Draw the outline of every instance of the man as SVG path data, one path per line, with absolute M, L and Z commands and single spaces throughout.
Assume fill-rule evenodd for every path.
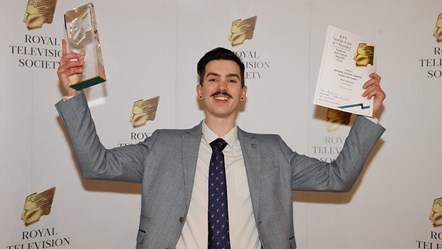
M 90 178 L 135 182 L 142 183 L 142 204 L 139 230 L 137 238 L 137 249 L 148 248 L 185 248 L 189 249 L 206 248 L 232 248 L 245 249 L 249 248 L 282 249 L 296 248 L 293 226 L 292 190 L 333 191 L 348 191 L 356 180 L 368 156 L 384 129 L 375 122 L 363 117 L 357 117 L 340 154 L 334 162 L 327 163 L 298 154 L 290 149 L 279 136 L 247 133 L 236 126 L 236 120 L 241 102 L 246 100 L 247 88 L 244 84 L 244 63 L 230 50 L 218 48 L 206 53 L 198 63 L 197 70 L 199 77 L 196 92 L 204 107 L 205 119 L 198 125 L 188 130 L 157 130 L 142 143 L 107 150 L 99 141 L 84 94 L 71 89 L 69 85 L 76 82 L 84 64 L 79 54 L 66 54 L 65 43 L 63 43 L 63 54 L 58 72 L 61 83 L 67 97 L 56 105 L 70 135 L 72 146 L 84 177 Z M 216 209 L 222 209 L 222 235 L 218 236 L 219 230 L 212 230 L 217 224 L 212 219 L 214 215 L 212 199 L 215 194 L 224 196 L 224 192 L 213 192 L 212 165 L 225 164 L 226 171 L 221 171 L 222 187 L 227 189 L 227 196 Z M 374 110 L 377 114 L 386 95 L 380 87 L 380 77 L 373 73 L 364 85 L 365 91 L 363 96 L 374 99 Z M 216 138 L 222 138 L 228 143 L 221 154 L 212 148 L 213 142 L 223 141 Z M 218 238 L 223 241 L 212 242 Z

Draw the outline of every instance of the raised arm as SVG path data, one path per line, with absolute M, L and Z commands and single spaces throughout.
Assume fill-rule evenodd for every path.
M 110 149 L 106 149 L 101 142 L 96 132 L 95 124 L 88 106 L 85 94 L 70 87 L 73 84 L 78 83 L 81 79 L 84 63 L 84 54 L 71 53 L 67 53 L 66 47 L 66 43 L 63 39 L 62 45 L 63 53 L 57 73 L 60 81 L 60 87 L 63 92 L 63 95 L 72 98 L 60 100 L 56 105 L 57 109 L 69 135 L 72 148 L 83 175 L 87 178 L 136 182 L 141 182 L 144 168 L 143 161 L 149 150 L 148 144 L 141 143 L 137 145 L 132 145 Z

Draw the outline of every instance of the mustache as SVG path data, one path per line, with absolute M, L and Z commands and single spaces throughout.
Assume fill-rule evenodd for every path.
M 214 92 L 216 93 L 211 94 L 211 97 L 218 95 L 222 95 L 226 96 L 230 98 L 233 98 L 232 94 L 231 96 L 227 91 L 219 91 L 221 90 Z

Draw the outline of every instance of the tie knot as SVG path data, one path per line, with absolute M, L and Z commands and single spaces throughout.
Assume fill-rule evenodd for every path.
M 223 149 L 227 146 L 227 142 L 221 138 L 219 138 L 215 140 L 210 143 L 210 145 L 212 149 L 213 152 L 222 152 Z

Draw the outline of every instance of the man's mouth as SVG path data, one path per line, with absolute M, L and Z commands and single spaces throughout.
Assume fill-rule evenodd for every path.
M 210 96 L 215 98 L 215 100 L 226 101 L 231 98 L 233 98 L 228 92 L 224 91 L 218 91 L 214 93 Z

